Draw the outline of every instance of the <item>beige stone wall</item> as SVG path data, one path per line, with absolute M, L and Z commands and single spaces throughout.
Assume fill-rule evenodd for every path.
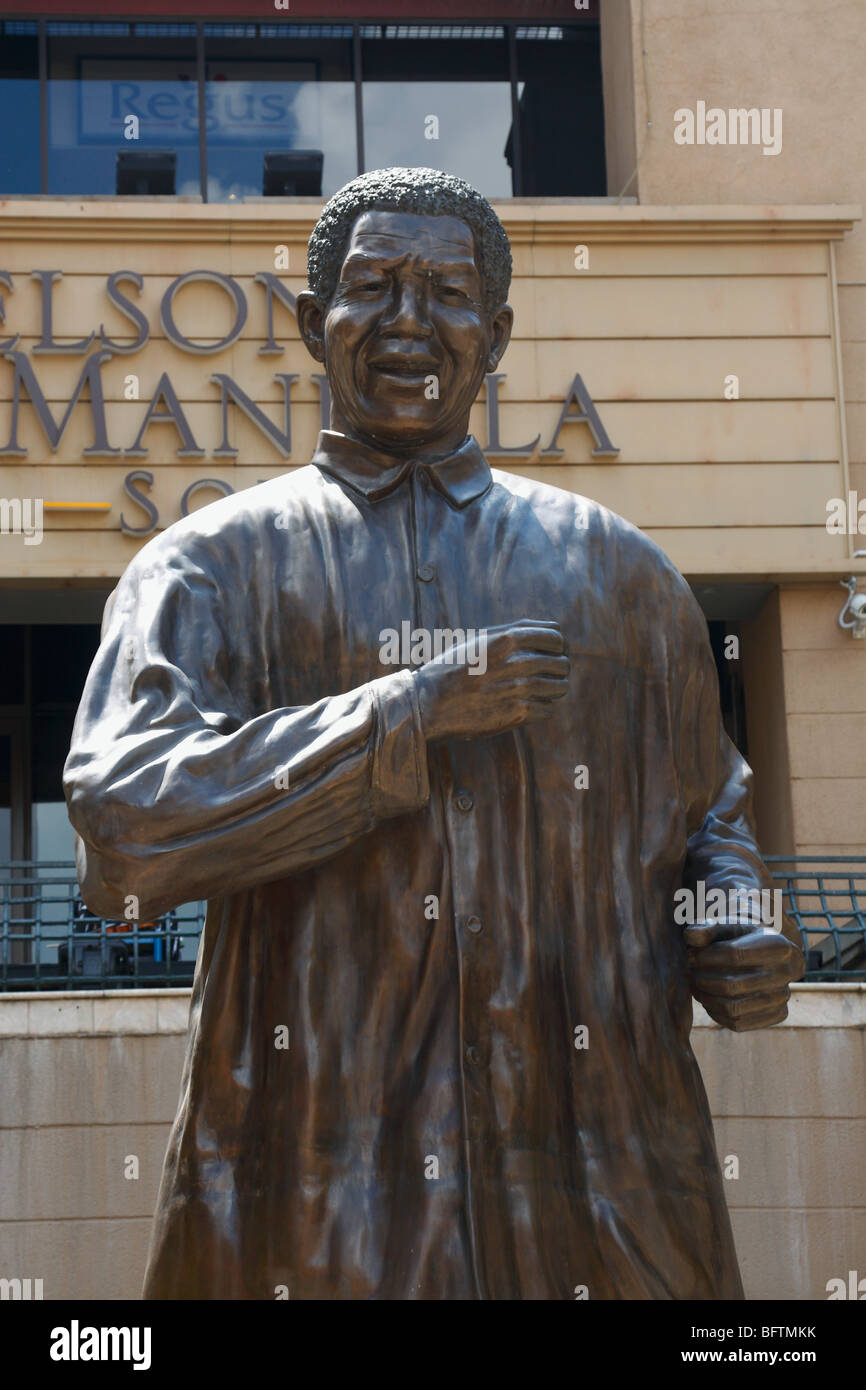
M 630 0 L 619 4 L 602 4 L 600 8 L 602 77 L 604 107 L 605 147 L 608 191 L 610 196 L 632 196 L 636 193 L 637 157 L 636 147 L 634 54 Z
M 814 7 L 736 1 L 697 8 L 690 0 L 624 0 L 614 17 L 601 14 L 606 48 L 608 139 L 616 181 L 635 148 L 638 172 L 628 191 L 645 204 L 817 204 L 866 202 L 866 99 L 863 82 L 863 54 L 866 49 L 866 8 L 861 0 L 842 0 L 825 15 Z M 748 712 L 760 731 L 758 798 L 763 801 L 766 846 L 786 851 L 866 854 L 866 646 L 840 631 L 835 622 L 845 594 L 834 583 L 780 592 L 778 620 L 782 630 L 781 681 L 778 651 L 767 645 L 764 671 L 753 631 Z M 830 254 L 831 313 L 841 389 L 838 428 L 843 493 L 821 491 L 827 480 L 814 470 L 814 506 L 822 512 L 829 497 L 855 492 L 859 501 L 866 499 L 866 228 L 862 222 Z M 782 111 L 782 151 L 766 156 L 758 146 L 675 143 L 675 111 L 695 109 L 700 99 L 707 107 L 777 109 Z M 834 550 L 838 540 L 813 533 L 815 571 Z M 628 83 L 623 71 L 631 75 L 635 102 L 614 115 L 609 105 Z M 763 394 L 764 367 L 749 377 L 749 393 Z M 784 746 L 790 749 L 790 793 L 783 785 Z M 866 545 L 864 534 L 849 537 L 849 554 Z M 631 13 L 631 33 L 623 33 L 625 10 Z M 862 561 L 852 561 L 850 572 L 862 574 Z M 761 626 L 768 633 L 771 616 L 764 614 Z
M 837 619 L 847 595 L 838 582 L 782 586 L 771 594 L 756 617 L 744 625 L 742 647 L 750 762 L 755 774 L 755 807 L 759 842 L 765 853 L 810 856 L 866 856 L 866 644 L 839 627 Z
M 846 594 L 839 584 L 783 587 L 780 594 L 782 664 L 784 675 L 784 704 L 789 748 L 794 841 L 800 855 L 866 855 L 866 642 L 855 640 L 838 626 L 838 615 Z
M 176 991 L 0 996 L 0 1052 L 4 1097 L 0 1139 L 0 1278 L 43 1278 L 45 1299 L 138 1298 L 168 1130 L 177 1103 L 189 991 Z M 821 1299 L 828 1279 L 866 1268 L 866 1174 L 862 1161 L 866 1131 L 866 986 L 796 986 L 788 1022 L 775 1029 L 740 1036 L 720 1030 L 697 1005 L 693 1044 L 705 1078 L 715 1121 L 719 1158 L 737 1157 L 740 1174 L 726 1186 L 748 1298 Z M 133 1154 L 139 1161 L 139 1179 L 127 1179 L 123 1172 Z
M 632 28 L 630 48 L 635 97 L 635 125 L 640 161 L 636 184 L 628 190 L 646 204 L 695 203 L 809 204 L 866 202 L 866 101 L 863 83 L 863 54 L 866 49 L 866 9 L 861 0 L 841 0 L 825 13 L 821 8 L 745 0 L 726 0 L 726 4 L 696 7 L 692 0 L 625 0 L 616 9 L 631 8 Z M 866 228 L 861 224 L 836 252 L 851 486 L 866 498 Z M 699 99 L 709 107 L 782 109 L 782 150 L 768 157 L 756 146 L 678 145 L 673 138 L 675 110 L 688 107 L 694 110 Z M 628 61 L 620 22 L 608 40 L 610 66 Z M 630 136 L 626 132 L 619 141 L 625 151 Z
M 644 528 L 689 576 L 759 578 L 839 573 L 852 548 L 847 537 L 826 535 L 825 498 L 845 492 L 831 248 L 857 217 L 858 209 L 581 206 L 557 203 L 500 205 L 514 246 L 516 335 L 501 365 L 501 443 L 513 447 L 540 438 L 532 459 L 491 461 L 596 498 Z M 109 441 L 124 452 L 132 447 L 161 373 L 168 371 L 202 458 L 178 458 L 179 434 L 171 424 L 152 424 L 143 442 L 149 456 L 83 459 L 92 437 L 89 405 L 79 401 L 53 454 L 26 399 L 21 407 L 19 438 L 28 455 L 2 462 L 2 496 L 43 496 L 47 503 L 104 504 L 105 511 L 50 510 L 44 544 L 27 547 L 21 537 L 2 537 L 0 580 L 101 577 L 119 575 L 140 543 L 121 533 L 120 517 L 141 526 L 145 515 L 123 492 L 123 477 L 133 467 L 153 471 L 152 497 L 164 526 L 178 518 L 182 492 L 197 477 L 221 478 L 237 489 L 309 461 L 321 419 L 313 371 L 290 311 L 275 307 L 278 355 L 259 355 L 266 336 L 266 300 L 255 273 L 273 270 L 275 246 L 288 245 L 291 269 L 281 278 L 292 292 L 304 285 L 304 249 L 314 214 L 305 205 L 166 206 L 10 200 L 0 221 L 0 267 L 12 276 L 12 292 L 4 291 L 6 333 L 18 333 L 58 422 L 79 376 L 84 355 L 32 354 L 41 321 L 40 289 L 32 269 L 62 269 L 54 294 L 54 331 L 59 340 L 71 341 L 103 326 L 112 342 L 133 342 L 132 326 L 106 298 L 105 277 L 114 270 L 134 269 L 145 277 L 142 293 L 123 287 L 151 324 L 151 340 L 138 353 L 114 356 L 102 369 Z M 213 356 L 182 351 L 165 339 L 159 305 L 172 279 L 194 268 L 232 275 L 246 294 L 250 314 L 239 342 Z M 230 406 L 229 438 L 238 459 L 212 457 L 222 438 L 217 372 L 228 373 L 276 424 L 283 419 L 275 373 L 294 373 L 291 457 L 285 460 L 240 409 Z M 174 315 L 181 330 L 200 342 L 221 340 L 233 324 L 232 302 L 220 288 L 198 283 L 179 290 Z M 565 424 L 559 440 L 562 456 L 547 455 L 570 385 L 579 371 L 619 455 L 598 459 L 586 424 Z M 14 372 L 6 361 L 0 364 L 0 439 L 8 437 Z M 472 429 L 488 443 L 484 399 L 473 409 Z M 725 378 L 738 375 L 741 399 L 725 400 Z M 140 400 L 124 399 L 129 375 L 137 377 Z M 578 244 L 590 250 L 587 269 L 574 268 Z

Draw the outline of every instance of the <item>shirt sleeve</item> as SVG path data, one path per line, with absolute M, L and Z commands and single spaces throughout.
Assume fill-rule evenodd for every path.
M 313 867 L 373 828 L 380 820 L 420 808 L 429 798 L 426 751 L 414 678 L 404 670 L 307 706 L 279 709 L 246 719 L 231 668 L 233 646 L 227 630 L 244 619 L 211 577 L 184 555 L 145 561 L 143 552 L 129 568 L 106 606 L 101 644 L 85 684 L 63 775 L 69 816 L 76 833 L 76 859 L 84 901 L 102 917 L 122 918 L 130 895 L 138 899 L 134 915 L 147 921 L 183 902 L 234 892 Z

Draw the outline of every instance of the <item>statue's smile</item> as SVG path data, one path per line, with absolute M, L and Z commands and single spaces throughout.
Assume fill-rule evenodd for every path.
M 410 375 L 428 372 L 435 369 L 438 365 L 437 359 L 429 354 L 409 354 L 391 351 L 381 354 L 370 360 L 370 364 L 373 368 L 396 375 Z
M 424 386 L 431 373 L 437 372 L 439 365 L 438 360 L 429 353 L 408 353 L 397 350 L 382 350 L 369 360 L 368 365 L 371 370 L 379 375 L 400 385 Z

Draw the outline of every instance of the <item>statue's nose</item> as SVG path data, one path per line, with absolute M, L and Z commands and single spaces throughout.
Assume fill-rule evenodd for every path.
M 399 283 L 394 295 L 390 309 L 384 316 L 382 327 L 398 332 L 403 336 L 429 336 L 431 330 L 427 301 L 426 282 L 418 282 L 412 276 Z

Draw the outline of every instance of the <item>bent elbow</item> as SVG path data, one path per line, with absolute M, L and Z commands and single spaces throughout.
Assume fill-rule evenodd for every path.
M 117 920 L 124 918 L 124 899 L 123 884 L 118 882 L 117 865 L 108 854 L 76 833 L 75 838 L 75 862 L 81 897 L 89 911 L 102 919 Z
M 106 920 L 153 921 L 183 901 L 176 892 L 166 891 L 164 884 L 155 883 L 150 865 L 119 851 L 110 853 L 89 843 L 76 833 L 75 842 L 75 861 L 81 896 L 89 911 Z

